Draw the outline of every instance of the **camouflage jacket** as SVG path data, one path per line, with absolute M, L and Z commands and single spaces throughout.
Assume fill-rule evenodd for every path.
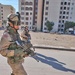
M 14 29 L 10 28 L 12 27 L 8 27 L 8 29 L 4 31 L 4 32 L 1 38 L 0 45 L 0 52 L 2 55 L 7 57 L 7 55 L 11 50 L 15 50 L 20 48 L 21 50 L 20 46 L 19 46 L 14 42 L 18 40 L 18 42 L 22 43 L 21 42 L 19 35 L 17 31 L 16 32 L 12 30 Z M 19 53 L 21 51 L 20 49 Z M 9 50 L 10 50 L 10 51 L 9 52 Z M 15 55 L 15 52 L 14 53 Z

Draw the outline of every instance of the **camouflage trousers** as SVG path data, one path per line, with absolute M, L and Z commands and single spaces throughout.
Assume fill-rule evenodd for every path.
M 24 59 L 21 59 L 17 62 L 13 62 L 13 59 L 9 58 L 8 59 L 8 63 L 10 66 L 12 70 L 12 73 L 15 75 L 27 75 L 27 74 L 22 64 L 24 61 Z

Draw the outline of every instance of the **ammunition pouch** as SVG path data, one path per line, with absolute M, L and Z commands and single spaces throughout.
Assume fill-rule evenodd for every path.
M 23 49 L 19 46 L 14 42 L 15 43 L 11 43 L 8 48 L 8 50 L 12 50 L 21 49 Z

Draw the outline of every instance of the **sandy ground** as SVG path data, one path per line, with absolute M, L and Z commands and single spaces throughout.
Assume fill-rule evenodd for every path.
M 31 42 L 34 46 L 34 44 L 44 45 L 57 46 L 61 46 L 62 47 L 63 46 L 67 48 L 71 47 L 75 47 L 75 35 L 71 35 L 59 34 L 53 34 L 40 32 L 32 32 L 30 31 L 31 36 L 32 40 L 31 38 Z M 2 36 L 3 32 L 4 31 L 0 30 L 0 38 Z M 20 29 L 19 33 L 23 32 L 21 31 Z
M 67 48 L 71 47 L 75 47 L 75 35 L 71 35 L 59 34 L 52 34 L 48 33 L 36 32 L 30 32 L 32 38 L 31 42 L 33 43 L 31 44 L 37 44 L 41 45 L 41 44 L 53 46 L 63 46 Z

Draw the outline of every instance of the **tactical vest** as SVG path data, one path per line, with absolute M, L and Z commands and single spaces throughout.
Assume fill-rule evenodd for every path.
M 9 42 L 12 42 L 9 47 L 8 50 L 12 50 L 11 49 L 13 50 L 21 48 L 14 42 L 17 41 L 21 44 L 22 44 L 22 42 L 19 36 L 18 32 L 13 30 L 12 27 L 8 26 L 10 27 L 7 27 L 8 32 L 12 40 Z

